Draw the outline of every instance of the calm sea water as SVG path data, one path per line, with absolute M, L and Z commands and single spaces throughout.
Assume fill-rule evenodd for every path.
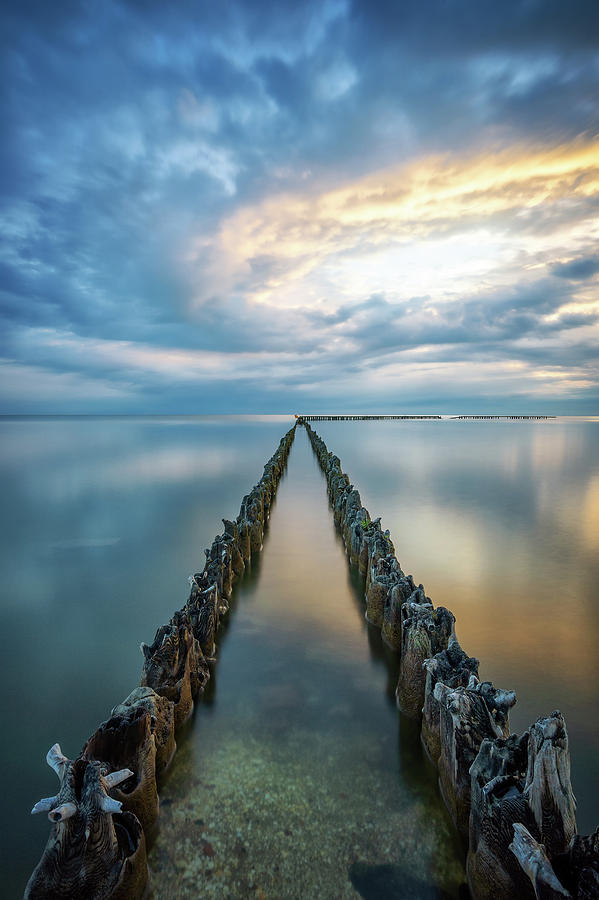
M 350 578 L 343 546 L 332 525 L 325 483 L 304 430 L 298 430 L 286 477 L 281 483 L 259 566 L 240 586 L 208 699 L 197 711 L 193 729 L 161 794 L 160 834 L 149 859 L 157 896 L 170 899 L 206 897 L 328 898 L 457 898 L 464 879 L 463 858 L 450 820 L 437 792 L 435 771 L 425 765 L 418 735 L 408 722 L 401 731 L 393 694 L 398 670 L 393 653 L 386 654 L 377 629 L 367 627 L 359 585 Z
M 239 586 L 208 697 L 199 709 L 163 788 L 160 833 L 150 856 L 157 896 L 197 896 L 198 882 L 211 895 L 245 896 L 248 890 L 281 897 L 281 885 L 307 885 L 302 896 L 383 896 L 401 883 L 411 885 L 413 896 L 457 896 L 463 873 L 461 855 L 410 723 L 399 722 L 391 697 L 396 663 L 364 621 L 358 586 L 352 581 L 327 506 L 325 486 L 303 430 L 298 430 L 260 561 Z M 1 749 L 3 886 L 6 897 L 19 896 L 48 836 L 48 820 L 28 815 L 33 802 L 56 791 L 55 777 L 43 758 L 56 739 L 73 756 L 96 726 L 138 681 L 141 667 L 139 648 L 185 599 L 188 574 L 203 565 L 203 550 L 221 528 L 220 516 L 233 517 L 291 420 L 285 416 L 154 419 L 0 419 L 1 529 L 5 734 Z M 423 582 L 433 601 L 453 609 L 462 646 L 481 659 L 481 674 L 519 693 L 511 724 L 517 730 L 557 707 L 564 711 L 569 731 L 581 830 L 594 828 L 599 792 L 598 669 L 596 647 L 599 636 L 599 422 L 558 420 L 554 422 L 386 422 L 318 423 L 317 428 L 360 489 L 364 504 L 390 528 L 402 567 Z
M 391 532 L 402 568 L 424 586 L 435 605 L 443 605 L 455 612 L 457 636 L 467 653 L 480 659 L 480 675 L 501 687 L 516 689 L 518 700 L 510 715 L 511 729 L 517 732 L 557 708 L 564 714 L 570 739 L 573 787 L 578 801 L 578 826 L 586 834 L 599 824 L 599 416 L 592 419 L 560 419 L 537 422 L 485 421 L 314 423 L 360 491 L 363 503 Z

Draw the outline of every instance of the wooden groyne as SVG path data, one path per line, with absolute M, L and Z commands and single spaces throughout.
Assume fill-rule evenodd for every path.
M 306 421 L 310 422 L 319 421 L 354 421 L 377 420 L 442 420 L 444 416 L 438 415 L 372 415 L 368 414 L 360 415 L 296 415 L 295 418 L 301 423 Z M 446 417 L 452 420 L 547 420 L 556 418 L 556 416 L 542 415 L 480 415 L 460 415 Z
M 315 453 L 326 478 L 334 519 L 343 537 L 349 560 L 365 577 L 366 619 L 379 628 L 386 643 L 401 655 L 396 697 L 399 711 L 421 723 L 421 740 L 431 760 L 438 769 L 440 791 L 467 849 L 468 884 L 475 900 L 589 900 L 599 898 L 599 827 L 590 837 L 577 834 L 566 725 L 559 710 L 537 720 L 521 735 L 510 733 L 508 716 L 516 700 L 515 693 L 479 679 L 479 660 L 467 655 L 457 640 L 454 615 L 445 607 L 434 607 L 423 587 L 402 571 L 390 536 L 362 505 L 360 495 L 342 470 L 340 462 L 302 416 Z
M 140 683 L 88 740 L 76 760 L 67 758 L 56 743 L 45 757 L 59 778 L 58 794 L 35 803 L 31 813 L 46 812 L 52 826 L 45 850 L 27 885 L 24 900 L 136 900 L 147 895 L 150 886 L 145 843 L 156 823 L 159 808 L 157 778 L 168 766 L 176 750 L 175 735 L 192 714 L 195 699 L 202 694 L 209 679 L 221 618 L 228 612 L 233 582 L 261 549 L 268 515 L 295 435 L 295 426 L 281 439 L 278 449 L 266 464 L 260 481 L 243 499 L 236 521 L 223 520 L 224 533 L 216 537 L 207 553 L 203 570 L 189 577 L 190 593 L 185 605 L 174 613 L 168 624 L 160 626 L 151 645 L 141 644 L 144 660 Z
M 437 415 L 368 415 L 296 415 L 295 418 L 299 421 L 341 421 L 386 420 L 441 420 L 443 416 Z
M 557 416 L 541 415 L 460 415 L 449 417 L 453 420 L 544 420 L 555 419 Z

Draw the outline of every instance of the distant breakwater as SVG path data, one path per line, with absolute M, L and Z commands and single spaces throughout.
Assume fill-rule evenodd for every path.
M 282 438 L 273 456 L 267 461 L 261 479 L 243 499 L 236 521 L 223 520 L 224 532 L 216 537 L 207 551 L 203 570 L 189 577 L 190 593 L 185 605 L 174 613 L 168 624 L 158 628 L 152 645 L 141 644 L 144 660 L 140 683 L 88 740 L 76 760 L 65 757 L 57 743 L 48 752 L 46 759 L 58 776 L 60 785 L 57 795 L 38 801 L 31 813 L 45 812 L 53 826 L 42 856 L 25 889 L 25 900 L 48 900 L 59 897 L 81 900 L 136 900 L 147 895 L 150 886 L 145 843 L 156 823 L 159 809 L 157 779 L 168 767 L 176 750 L 175 735 L 192 714 L 195 699 L 204 692 L 214 660 L 220 620 L 228 613 L 233 584 L 242 574 L 254 555 L 261 552 L 267 519 L 295 436 L 295 425 Z
M 373 415 L 369 414 L 357 415 L 329 415 L 317 414 L 315 415 L 296 415 L 296 419 L 306 422 L 317 421 L 354 421 L 377 420 L 443 420 L 443 415 Z M 477 415 L 458 415 L 446 417 L 452 420 L 544 420 L 555 419 L 557 416 L 543 415 Z
M 599 898 L 599 827 L 591 836 L 578 835 L 575 818 L 575 799 L 571 788 L 568 740 L 564 719 L 559 710 L 537 720 L 521 735 L 510 733 L 508 717 L 517 697 L 513 691 L 495 688 L 491 682 L 479 680 L 479 660 L 468 656 L 457 641 L 454 615 L 445 607 L 434 607 L 423 587 L 402 571 L 388 530 L 383 532 L 379 518 L 372 520 L 340 462 L 302 416 L 297 423 L 304 425 L 326 479 L 334 520 L 343 537 L 349 561 L 365 578 L 366 619 L 381 630 L 384 641 L 401 656 L 396 698 L 400 712 L 421 723 L 421 740 L 430 759 L 439 771 L 439 789 L 466 848 L 468 881 L 474 900 L 546 900 Z
M 303 421 L 347 421 L 380 420 L 442 420 L 442 415 L 368 415 L 308 415 L 296 416 L 296 419 Z
M 493 415 L 459 415 L 449 417 L 453 420 L 533 420 L 544 420 L 555 419 L 557 416 L 545 415 Z

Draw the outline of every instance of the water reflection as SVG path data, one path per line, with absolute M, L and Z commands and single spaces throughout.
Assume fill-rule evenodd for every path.
M 259 886 L 249 858 L 269 859 L 278 878 L 286 873 L 318 897 L 344 871 L 343 891 L 385 891 L 402 882 L 456 897 L 463 873 L 454 833 L 437 798 L 434 773 L 423 763 L 418 738 L 394 711 L 395 661 L 364 621 L 359 579 L 349 572 L 327 508 L 324 484 L 300 432 L 281 489 L 265 551 L 248 575 L 220 640 L 220 664 L 167 783 L 154 866 L 161 866 L 165 897 L 182 897 L 172 885 L 219 885 L 223 858 L 229 860 L 231 893 Z M 203 564 L 203 550 L 221 528 L 220 516 L 232 517 L 289 423 L 289 418 L 0 420 L 1 554 L 3 586 L 0 620 L 4 641 L 6 735 L 0 751 L 3 780 L 3 896 L 18 898 L 46 840 L 48 821 L 27 812 L 38 798 L 55 793 L 55 776 L 44 764 L 45 751 L 58 739 L 71 755 L 140 678 L 139 647 L 186 597 L 186 575 Z M 599 777 L 598 668 L 599 421 L 546 423 L 319 423 L 318 428 L 354 479 L 368 507 L 391 529 L 403 567 L 424 583 L 433 600 L 455 610 L 461 643 L 482 661 L 481 674 L 519 692 L 511 723 L 518 729 L 558 706 L 567 717 L 581 829 L 594 828 Z
M 0 488 L 3 499 L 0 516 L 2 591 L 0 626 L 3 635 L 5 740 L 0 749 L 0 769 L 4 783 L 1 852 L 3 859 L 3 897 L 21 897 L 26 881 L 46 842 L 49 826 L 45 816 L 30 817 L 29 810 L 38 799 L 56 793 L 56 778 L 44 761 L 46 750 L 58 739 L 67 754 L 76 755 L 86 738 L 138 682 L 141 669 L 140 640 L 151 640 L 157 627 L 185 601 L 188 573 L 203 567 L 204 549 L 222 528 L 221 516 L 236 516 L 241 498 L 258 478 L 289 422 L 289 417 L 266 421 L 243 418 L 206 419 L 186 417 L 174 419 L 0 419 Z
M 273 512 L 257 579 L 240 584 L 225 641 L 220 643 L 215 702 L 209 709 L 198 707 L 189 749 L 177 759 L 162 795 L 168 801 L 160 820 L 161 833 L 150 858 L 157 897 L 211 897 L 260 895 L 282 897 L 311 897 L 355 897 L 392 887 L 399 875 L 414 897 L 457 897 L 465 876 L 455 833 L 437 792 L 434 772 L 424 764 L 418 736 L 399 723 L 393 696 L 398 661 L 364 619 L 363 582 L 348 570 L 343 547 L 332 525 L 324 481 L 305 435 L 300 431 Z
M 588 832 L 596 826 L 599 785 L 599 724 L 592 710 L 599 708 L 599 659 L 596 649 L 599 633 L 599 562 L 596 551 L 599 538 L 599 422 L 559 420 L 554 422 L 413 422 L 317 423 L 317 429 L 360 489 L 363 502 L 391 531 L 402 567 L 423 583 L 435 604 L 448 606 L 456 614 L 458 635 L 467 652 L 481 659 L 481 675 L 518 692 L 518 702 L 510 717 L 513 730 L 522 730 L 538 717 L 558 708 L 565 714 L 571 742 L 573 787 L 578 799 L 578 827 Z
M 580 520 L 582 535 L 585 543 L 591 552 L 596 553 L 599 549 L 599 473 L 589 479 L 581 506 L 581 511 Z

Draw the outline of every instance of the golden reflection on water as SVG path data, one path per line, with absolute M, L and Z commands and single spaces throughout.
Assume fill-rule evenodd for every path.
M 458 637 L 467 653 L 479 658 L 481 676 L 516 691 L 519 700 L 510 717 L 513 730 L 522 730 L 538 717 L 559 708 L 564 712 L 571 742 L 573 786 L 579 799 L 578 826 L 587 832 L 594 827 L 599 783 L 599 721 L 589 712 L 599 704 L 599 556 L 599 437 L 596 420 L 567 420 L 544 423 L 465 422 L 415 423 L 320 423 L 317 429 L 360 490 L 363 502 L 391 531 L 402 568 L 423 583 L 434 604 L 448 607 L 456 615 Z
M 581 526 L 581 532 L 586 544 L 591 551 L 599 551 L 599 472 L 589 480 L 584 498 L 582 503 L 580 520 Z
M 436 778 L 423 761 L 418 735 L 400 726 L 392 692 L 397 676 L 396 665 L 387 657 L 378 633 L 367 630 L 362 599 L 353 589 L 344 551 L 333 525 L 324 481 L 303 431 L 299 432 L 290 458 L 288 475 L 282 482 L 257 570 L 241 582 L 218 653 L 219 660 L 207 700 L 198 707 L 192 733 L 183 745 L 161 795 L 161 834 L 149 858 L 157 897 L 195 898 L 199 888 L 205 897 L 245 897 L 256 891 L 263 897 L 290 898 L 300 896 L 358 900 L 357 883 L 380 887 L 386 897 L 400 881 L 406 897 L 434 897 L 441 888 L 454 898 L 464 880 L 463 860 L 456 836 L 436 789 Z
M 306 639 L 308 648 L 314 642 L 320 646 L 330 638 L 334 640 L 336 653 L 352 657 L 356 655 L 366 659 L 368 646 L 354 620 L 361 614 L 348 604 L 348 569 L 342 546 L 332 527 L 330 513 L 324 500 L 316 511 L 310 502 L 302 502 L 298 496 L 293 504 L 292 517 L 287 512 L 283 528 L 273 517 L 273 525 L 261 566 L 259 590 L 260 615 L 269 630 L 291 634 L 302 634 Z M 325 484 L 317 484 L 320 491 L 325 492 Z M 320 480 L 320 473 L 316 472 L 311 476 Z M 321 559 L 315 560 L 315 547 Z M 313 486 L 306 496 L 313 497 Z
M 532 464 L 534 469 L 539 473 L 546 474 L 550 471 L 560 469 L 563 465 L 566 456 L 570 453 L 574 454 L 579 453 L 582 436 L 575 437 L 574 441 L 578 446 L 573 445 L 573 437 L 560 429 L 554 429 L 549 438 L 545 429 L 540 429 L 533 433 L 530 446 Z

